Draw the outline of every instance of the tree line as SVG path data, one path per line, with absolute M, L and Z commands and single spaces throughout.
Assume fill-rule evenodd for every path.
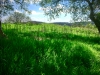
M 6 23 L 19 23 L 31 21 L 31 18 L 25 14 L 23 13 L 15 12 L 11 14 L 3 21 Z

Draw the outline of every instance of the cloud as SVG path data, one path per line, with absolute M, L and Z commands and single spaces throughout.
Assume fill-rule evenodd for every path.
M 40 15 L 42 16 L 31 16 L 31 18 L 34 22 L 35 21 L 47 22 L 51 23 L 50 22 L 52 23 L 53 22 L 70 22 L 71 18 L 66 16 L 67 17 L 62 17 L 51 20 L 49 20 L 46 16 Z
M 38 15 L 40 16 L 36 15 L 30 15 L 31 19 L 34 21 L 39 21 L 44 22 L 48 22 L 48 21 L 47 17 L 43 15 Z
M 40 12 L 42 9 L 42 7 L 39 7 Z
M 33 10 L 31 13 L 33 15 L 43 15 L 43 13 L 42 12 L 38 12 Z
M 38 12 L 40 11 L 34 11 L 34 9 L 30 15 L 29 15 L 33 21 L 37 21 L 48 22 L 70 22 L 71 19 L 70 14 L 67 14 L 66 17 L 64 13 L 61 13 L 61 15 L 59 15 L 59 18 L 55 18 L 55 21 L 54 19 L 50 21 L 48 17 L 49 16 L 45 16 L 43 11 Z M 43 9 L 41 8 L 40 6 L 39 10 Z

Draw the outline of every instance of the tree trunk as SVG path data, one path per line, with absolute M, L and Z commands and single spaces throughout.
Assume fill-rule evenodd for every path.
M 100 22 L 99 18 L 95 18 L 94 15 L 95 14 L 90 14 L 90 19 L 93 21 L 97 28 L 99 33 L 100 33 Z
M 1 21 L 0 19 L 0 37 L 5 38 L 7 38 L 7 36 L 3 33 L 2 28 L 1 24 L 2 26 Z
M 90 19 L 93 21 L 97 28 L 100 34 L 100 19 L 99 15 L 96 15 L 94 12 L 95 8 L 94 10 L 93 5 L 95 0 L 92 0 L 92 3 L 90 0 L 86 0 L 89 5 L 90 9 Z M 99 18 L 97 18 L 98 16 Z
M 95 20 L 97 21 L 94 21 L 94 23 L 96 26 L 100 34 L 100 21 L 99 20 Z

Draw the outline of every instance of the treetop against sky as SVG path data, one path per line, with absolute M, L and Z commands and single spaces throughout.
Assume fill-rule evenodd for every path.
M 60 22 L 58 21 L 63 22 L 70 22 L 71 20 L 71 15 L 68 13 L 65 17 L 65 13 L 61 12 L 60 16 L 56 18 L 55 17 L 55 21 L 54 19 L 50 21 L 49 19 L 48 21 L 48 17 L 43 14 L 46 14 L 42 11 L 45 9 L 47 11 L 49 10 L 47 9 L 52 9 L 51 10 L 56 7 L 52 7 L 52 6 L 49 8 L 48 6 L 50 6 L 50 5 L 47 6 L 48 8 L 46 8 L 46 9 L 40 6 L 41 5 L 37 4 L 35 6 L 34 1 L 52 1 L 50 2 L 60 1 L 57 6 L 57 8 L 62 8 L 63 6 L 63 5 L 67 4 L 68 7 L 68 2 L 66 1 L 74 1 L 74 0 L 0 0 L 1 1 L 11 1 L 9 2 L 13 3 L 14 7 L 14 11 L 22 13 L 21 9 L 20 11 L 17 4 L 14 5 L 14 1 L 21 1 L 19 2 L 23 3 L 23 1 L 25 1 L 24 4 L 25 2 L 26 6 L 22 6 L 24 7 L 28 7 L 28 11 L 29 10 L 31 10 L 31 14 L 26 13 L 27 15 L 31 17 L 31 19 L 37 21 L 50 22 Z M 28 3 L 29 1 L 31 3 Z M 30 6 L 27 6 L 27 3 L 28 5 Z M 83 0 L 81 0 L 79 0 L 81 1 Z M 49 4 L 49 2 L 47 3 Z M 78 0 L 76 0 L 76 1 L 77 1 Z M 85 1 L 87 0 L 84 0 Z M 84 2 L 83 3 L 84 5 Z M 85 2 L 85 4 L 86 4 L 86 3 Z M 67 9 L 68 9 L 68 8 L 67 7 Z
M 34 21 L 38 21 L 47 22 L 70 22 L 71 21 L 71 17 L 69 13 L 66 17 L 64 13 L 61 13 L 61 14 L 58 19 L 57 17 L 55 20 L 52 20 L 50 21 L 46 15 L 45 17 L 45 14 L 42 9 L 42 7 L 38 4 L 34 5 L 36 4 L 30 3 L 28 7 L 28 10 L 31 10 L 31 14 L 25 13 Z M 17 4 L 16 6 L 15 4 L 14 9 L 15 7 L 14 11 L 22 13 L 22 11 L 17 8 Z M 5 17 L 4 15 L 3 20 L 8 17 L 6 15 Z M 13 2 L 13 0 L 9 0 L 11 1 L 12 4 Z M 1 1 L 6 1 L 4 0 L 0 0 Z M 0 10 L 1 10 L 1 9 L 0 8 Z

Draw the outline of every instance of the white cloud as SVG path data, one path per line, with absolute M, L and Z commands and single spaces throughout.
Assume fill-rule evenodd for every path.
M 31 14 L 29 15 L 33 21 L 37 21 L 48 22 L 70 22 L 71 19 L 70 14 L 67 14 L 66 17 L 64 13 L 60 13 L 62 14 L 58 17 L 60 18 L 55 18 L 55 21 L 54 19 L 50 21 L 47 16 L 45 16 L 43 12 L 38 12 L 33 10 Z M 41 10 L 41 7 L 38 9 Z
M 41 7 L 39 7 L 40 12 L 42 10 L 43 12 L 43 8 Z
M 39 7 L 39 10 L 42 10 L 42 7 Z
M 33 15 L 42 15 L 43 13 L 42 12 L 38 12 L 33 10 L 31 13 Z
M 30 18 L 34 21 L 36 21 L 47 22 L 47 19 L 44 17 L 39 17 L 33 16 Z
M 70 22 L 71 18 L 69 17 L 63 17 L 57 18 L 53 20 L 46 19 L 48 18 L 45 16 L 35 17 L 37 16 L 33 16 L 30 18 L 34 21 L 36 21 L 47 22 L 51 23 L 49 22 Z

